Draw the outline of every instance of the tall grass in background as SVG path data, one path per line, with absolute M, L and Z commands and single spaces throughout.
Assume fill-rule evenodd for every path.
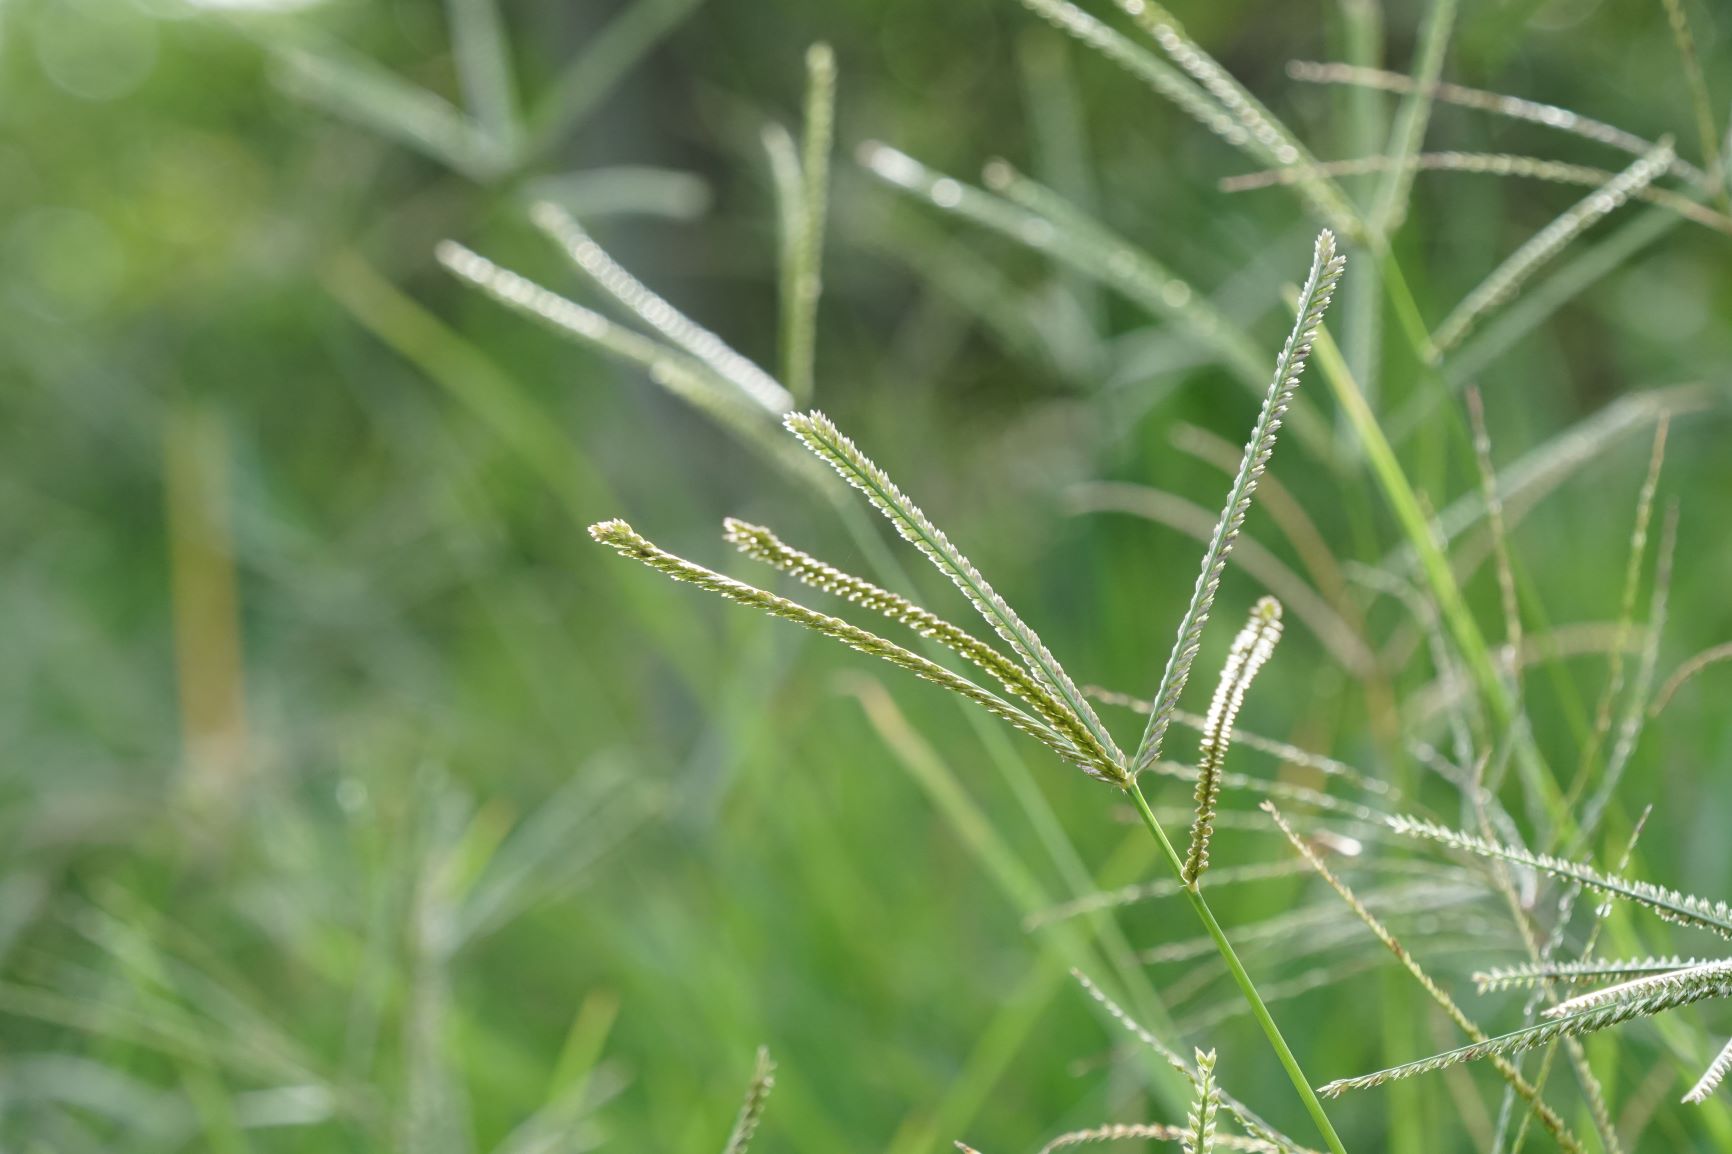
M 285 95 L 449 173 L 484 204 L 432 251 L 456 281 L 701 415 L 751 483 L 716 482 L 732 499 L 773 505 L 853 561 L 827 563 L 744 518 L 724 522 L 727 543 L 833 613 L 685 559 L 605 515 L 659 502 L 686 523 L 705 472 L 670 475 L 678 408 L 624 408 L 598 439 L 496 352 L 532 334 L 420 279 L 413 296 L 342 231 L 310 271 L 337 315 L 436 386 L 437 501 L 407 488 L 357 535 L 384 544 L 353 569 L 320 574 L 317 549 L 250 505 L 218 407 L 179 398 L 161 440 L 183 769 L 163 813 L 102 852 L 18 856 L 0 1013 L 21 1026 L 0 1073 L 1 1131 L 40 1148 L 574 1150 L 648 1137 L 713 1149 L 717 1102 L 759 1040 L 783 1055 L 780 1141 L 812 1150 L 874 1141 L 908 1154 L 985 1131 L 980 1145 L 1157 1141 L 1206 1150 L 1713 1149 L 1732 1143 L 1732 1115 L 1717 1094 L 1732 1048 L 1695 1007 L 1732 996 L 1732 965 L 1691 936 L 1732 937 L 1726 904 L 1662 885 L 1654 832 L 1687 826 L 1642 755 L 1727 652 L 1673 593 L 1692 568 L 1681 526 L 1715 514 L 1716 494 L 1665 479 L 1668 448 L 1695 427 L 1717 436 L 1723 380 L 1625 390 L 1561 429 L 1522 418 L 1514 456 L 1477 385 L 1679 229 L 1719 254 L 1732 227 L 1712 74 L 1685 5 L 1669 0 L 1649 14 L 1677 63 L 1678 126 L 1654 138 L 1556 106 L 1445 80 L 1475 14 L 1432 0 L 1414 31 L 1409 72 L 1386 71 L 1379 6 L 1344 3 L 1329 25 L 1349 59 L 1289 64 L 1293 92 L 1262 97 L 1167 8 L 1025 0 L 1017 62 L 1030 109 L 1037 175 L 986 155 L 978 185 L 849 129 L 856 46 L 811 46 L 792 128 L 740 104 L 715 117 L 720 133 L 756 150 L 767 317 L 749 345 L 615 254 L 610 218 L 695 219 L 712 199 L 701 179 L 664 166 L 565 166 L 565 142 L 695 5 L 636 0 L 530 94 L 501 11 L 485 0 L 451 0 L 449 76 L 425 86 L 339 47 L 309 24 L 228 13 Z M 876 403 L 871 368 L 826 350 L 844 303 L 873 299 L 845 254 L 862 246 L 916 271 L 927 295 L 882 357 L 951 364 L 964 331 L 1067 388 L 1078 465 L 1040 465 L 1058 421 L 1007 429 L 994 394 L 965 397 L 936 429 L 904 394 Z M 1126 72 L 1142 116 L 1197 133 L 1243 167 L 1194 211 L 1227 219 L 1257 189 L 1291 202 L 1189 242 L 1104 186 L 1119 162 L 1080 147 L 1096 66 Z M 333 636 L 366 631 L 364 687 L 408 685 L 402 701 L 345 697 L 343 663 L 278 648 L 289 676 L 337 677 L 335 693 L 248 685 L 248 588 L 267 573 L 320 585 Z M 697 600 L 574 549 L 521 585 L 503 535 L 567 537 L 588 522 L 592 538 L 671 577 L 806 627 L 952 692 L 901 691 L 851 660 L 830 678 L 770 623 L 715 624 Z M 923 472 L 920 489 L 1003 517 L 993 568 L 1055 573 L 1043 610 L 1099 674 L 1079 679 L 861 445 Z M 1553 218 L 1518 234 L 1424 197 L 1427 180 L 1564 184 Z M 866 505 L 938 569 L 988 625 L 991 643 L 937 613 Z M 450 768 L 503 753 L 553 759 L 555 780 L 523 812 L 485 776 Z M 1536 125 L 1534 152 L 1429 144 L 1456 113 Z M 433 706 L 432 652 L 467 652 L 487 673 L 459 711 Z M 917 998 L 969 1007 L 960 1051 L 884 1014 Z M 438 572 L 389 572 L 389 601 L 355 589 L 424 536 L 455 543 Z M 774 1067 L 762 1048 L 724 1154 L 744 1154 L 764 1115 Z M 1598 534 L 1582 543 L 1535 511 L 1567 487 L 1590 487 Z M 980 933 L 947 872 L 982 878 L 1020 939 Z M 1053 1017 L 1073 987 L 1121 1046 L 1070 1062 L 1092 1035 Z M 1338 96 L 1336 132 L 1276 114 L 1310 87 Z M 1197 385 L 1259 408 L 1242 451 L 1218 408 L 1186 399 Z M 967 498 L 990 438 L 1016 482 L 992 501 Z M 894 958 L 919 942 L 946 960 L 905 996 Z M 544 747 L 488 717 L 531 697 Z M 436 634 L 461 604 L 499 648 Z M 1202 714 L 1184 696 L 1197 661 L 1221 670 Z M 850 1105 L 857 1088 L 902 1110 L 900 1125 Z M 736 845 L 713 832 L 740 810 L 762 825 Z M 617 491 L 610 475 L 639 454 L 660 465 Z M 530 277 L 532 234 L 565 268 Z M 1232 256 L 1198 253 L 1235 228 L 1253 234 Z M 1308 276 L 1297 273 L 1295 229 L 1317 236 Z M 1624 470 L 1620 448 L 1646 439 L 1647 473 Z M 537 496 L 499 497 L 501 461 Z M 1149 699 L 1090 683 L 1140 676 Z M 1143 715 L 1136 744 L 1114 736 L 1124 712 Z M 1245 627 L 1207 630 L 1220 599 Z M 906 645 L 839 614 L 906 628 Z M 1586 609 L 1576 576 L 1611 597 Z M 1090 782 L 1044 772 L 1054 754 Z

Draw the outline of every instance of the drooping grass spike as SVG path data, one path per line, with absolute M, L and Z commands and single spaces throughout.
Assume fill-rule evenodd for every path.
M 1282 632 L 1281 604 L 1270 596 L 1258 600 L 1248 621 L 1231 646 L 1204 723 L 1198 763 L 1198 778 L 1195 792 L 1196 810 L 1184 866 L 1183 881 L 1194 886 L 1209 864 L 1209 846 L 1220 785 L 1221 772 L 1231 740 L 1234 722 L 1250 685 L 1273 652 Z
M 844 480 L 861 491 L 898 531 L 958 587 L 987 622 L 1026 665 L 1031 675 L 1073 713 L 1110 755 L 1115 766 L 1122 766 L 1123 756 L 1084 695 L 1039 638 L 984 579 L 978 570 L 903 492 L 821 412 L 789 413 L 783 422 L 813 453 L 831 465 Z

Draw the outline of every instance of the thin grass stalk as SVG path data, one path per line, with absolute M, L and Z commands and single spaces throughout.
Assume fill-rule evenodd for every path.
M 1443 102 L 1529 122 L 1592 140 L 1639 157 L 1655 149 L 1655 142 L 1561 107 L 1442 81 L 1434 86 L 1433 95 Z M 1292 80 L 1308 83 L 1349 85 L 1405 94 L 1413 90 L 1414 79 L 1405 74 L 1347 64 L 1290 61 L 1287 71 Z M 1710 182 L 1706 172 L 1675 155 L 1669 162 L 1669 171 L 1705 189 Z
M 1194 887 L 1187 886 L 1185 894 L 1215 945 L 1240 991 L 1328 1147 L 1335 1154 L 1345 1154 L 1345 1149 L 1318 1097 L 1234 949 L 1201 893 Z M 1144 822 L 1177 875 L 1183 878 L 1185 866 L 1151 810 L 1134 777 L 1126 788 Z
M 1672 34 L 1679 53 L 1685 80 L 1689 90 L 1708 180 L 1708 190 L 1728 211 L 1732 211 L 1732 198 L 1727 195 L 1725 170 L 1722 160 L 1718 133 L 1715 126 L 1712 104 L 1688 17 L 1681 0 L 1663 0 Z
M 1429 120 L 1436 89 L 1457 11 L 1456 0 L 1432 0 L 1419 36 L 1412 86 L 1404 99 L 1392 133 L 1388 153 L 1391 163 L 1384 175 L 1370 220 L 1374 235 L 1386 238 L 1401 226 L 1408 211 L 1413 171 L 1406 161 L 1421 150 Z
M 1398 166 L 1414 172 L 1450 172 L 1526 179 L 1558 184 L 1599 187 L 1616 175 L 1613 170 L 1518 154 L 1445 151 L 1418 153 L 1400 160 L 1381 154 L 1354 157 L 1318 163 L 1314 169 L 1270 168 L 1221 179 L 1219 186 L 1222 192 L 1237 193 L 1291 184 L 1308 172 L 1335 178 L 1390 172 Z M 1694 222 L 1723 233 L 1732 234 L 1732 218 L 1671 189 L 1654 185 L 1635 191 L 1633 198 L 1667 208 Z
M 1664 460 L 1669 418 L 1663 413 L 1656 424 L 1647 472 L 1638 493 L 1634 523 L 1629 542 L 1615 641 L 1609 653 L 1609 672 L 1596 706 L 1590 739 L 1584 746 L 1574 781 L 1566 797 L 1572 807 L 1581 799 L 1595 764 L 1603 752 L 1611 731 L 1614 704 L 1624 688 L 1625 643 L 1631 634 L 1646 552 L 1653 507 Z
M 778 197 L 783 203 L 781 310 L 783 381 L 798 403 L 808 403 L 813 395 L 817 312 L 822 291 L 822 260 L 829 192 L 830 157 L 834 130 L 836 80 L 835 55 L 827 44 L 815 43 L 806 55 L 807 78 L 802 139 L 798 157 L 797 185 L 787 188 L 789 174 L 778 179 Z

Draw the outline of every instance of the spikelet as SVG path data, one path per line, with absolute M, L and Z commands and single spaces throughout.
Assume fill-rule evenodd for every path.
M 1602 989 L 1586 992 L 1547 1008 L 1544 1012 L 1546 1018 L 1559 1018 L 1601 1007 L 1651 996 L 1663 992 L 1680 991 L 1708 986 L 1723 986 L 1732 979 L 1732 959 L 1719 959 L 1674 970 L 1631 979 Z
M 769 1095 L 774 1085 L 775 1065 L 765 1047 L 759 1047 L 755 1068 L 734 1127 L 724 1148 L 723 1154 L 746 1154 L 761 1118 Z
M 1132 763 L 1133 776 L 1154 764 L 1160 757 L 1164 738 L 1188 677 L 1233 543 L 1243 526 L 1254 493 L 1272 455 L 1283 418 L 1298 387 L 1308 356 L 1346 262 L 1336 251 L 1334 234 L 1324 229 L 1317 238 L 1310 273 L 1300 296 L 1295 324 L 1278 359 L 1274 375 L 1212 539 L 1206 548 L 1199 576 L 1165 668 L 1150 717 Z
M 1297 834 L 1273 805 L 1266 802 L 1263 807 L 1296 851 L 1341 898 L 1349 908 L 1419 984 L 1421 988 L 1476 1045 L 1488 1043 L 1488 1036 L 1459 1006 L 1450 994 L 1437 983 L 1387 927 L 1351 889 L 1333 873 L 1308 843 Z M 1523 1100 L 1567 1154 L 1583 1154 L 1581 1143 L 1554 1109 L 1545 1102 L 1538 1088 L 1501 1054 L 1489 1054 L 1492 1064 L 1514 1094 Z
M 1186 1129 L 1163 1123 L 1117 1123 L 1071 1131 L 1054 1138 L 1041 1148 L 1038 1154 L 1051 1154 L 1075 1145 L 1104 1142 L 1149 1140 L 1168 1142 L 1183 1142 Z M 1214 1140 L 1216 1149 L 1247 1152 L 1247 1154 L 1282 1154 L 1284 1147 L 1262 1139 L 1229 1134 L 1217 1134 Z M 956 1146 L 966 1154 L 979 1154 L 971 1148 L 959 1142 Z
M 1450 848 L 1488 858 L 1499 859 L 1542 872 L 1644 906 L 1659 917 L 1673 923 L 1706 929 L 1732 940 L 1732 908 L 1722 901 L 1712 901 L 1643 882 L 1603 875 L 1589 866 L 1481 839 L 1424 819 L 1399 815 L 1388 822 L 1396 832 L 1432 840 Z
M 1695 1085 L 1682 1099 L 1683 1103 L 1700 1104 L 1719 1087 L 1728 1071 L 1732 1069 L 1732 1041 L 1728 1041 L 1709 1066 Z
M 1220 1095 L 1214 1081 L 1215 1052 L 1198 1049 L 1194 1051 L 1197 1076 L 1194 1097 L 1188 1114 L 1186 1128 L 1180 1139 L 1184 1154 L 1211 1154 L 1215 1147 L 1217 1114 L 1220 1106 Z
M 1231 646 L 1206 717 L 1200 747 L 1195 795 L 1196 811 L 1182 874 L 1185 883 L 1194 886 L 1209 865 L 1209 846 L 1220 785 L 1220 775 L 1231 740 L 1234 722 L 1250 685 L 1273 651 L 1282 634 L 1281 604 L 1270 596 L 1258 600 L 1248 621 Z
M 679 581 L 690 583 L 743 605 L 795 622 L 864 653 L 880 658 L 953 691 L 1053 749 L 1068 761 L 1084 766 L 1089 760 L 1051 727 L 995 694 L 944 667 L 864 629 L 750 585 L 744 584 L 661 550 L 619 519 L 592 524 L 588 529 L 592 538 Z
M 1001 598 L 974 566 L 896 484 L 821 412 L 789 413 L 783 422 L 816 456 L 830 464 L 843 479 L 862 492 L 899 532 L 951 580 L 1026 666 L 1033 678 L 1066 707 L 1095 738 L 1115 768 L 1114 783 L 1122 784 L 1130 780 L 1122 768 L 1123 756 L 1080 690 L 1040 639 Z
M 1590 959 L 1574 962 L 1550 963 L 1530 963 L 1475 972 L 1471 976 L 1479 993 L 1531 988 L 1550 983 L 1581 985 L 1640 977 L 1673 971 L 1704 964 L 1702 959 L 1669 957 L 1622 960 Z
M 1560 1019 L 1556 1019 L 1417 1061 L 1355 1078 L 1339 1080 L 1318 1089 L 1326 1097 L 1336 1097 L 1348 1091 L 1374 1087 L 1392 1081 L 1443 1069 L 1480 1058 L 1513 1055 L 1570 1037 L 1577 1037 L 1711 998 L 1732 997 L 1732 981 L 1723 981 L 1660 991 L 1647 997 L 1617 1002 Z
M 1175 1051 L 1140 1024 L 1084 974 L 1073 967 L 1071 974 L 1089 996 L 1132 1036 L 1160 1056 L 1195 1088 L 1199 1080 L 1198 1073 Z M 1316 1154 L 1271 1126 L 1247 1106 L 1218 1085 L 1216 1089 L 1220 1103 L 1247 1134 L 1284 1154 Z
M 1020 665 L 957 626 L 894 593 L 844 572 L 783 542 L 770 529 L 729 518 L 724 521 L 725 539 L 745 554 L 774 567 L 809 586 L 844 599 L 906 626 L 921 636 L 937 641 L 995 677 L 1005 688 L 1034 707 L 1038 715 L 1089 757 L 1084 771 L 1103 780 L 1115 780 L 1116 765 L 1090 732 Z

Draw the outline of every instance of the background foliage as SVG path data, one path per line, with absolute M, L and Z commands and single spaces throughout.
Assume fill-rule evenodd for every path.
M 761 364 L 776 364 L 776 224 L 761 124 L 798 122 L 807 44 L 835 45 L 841 87 L 815 398 L 951 531 L 1084 682 L 1147 695 L 1195 576 L 1197 543 L 1146 519 L 1075 512 L 1077 485 L 1101 479 L 1156 486 L 1212 508 L 1226 478 L 1172 443 L 1182 424 L 1239 443 L 1256 400 L 1179 330 L 1034 254 L 899 197 L 852 163 L 860 142 L 880 139 L 965 180 L 998 155 L 1060 189 L 1167 264 L 1275 353 L 1316 224 L 1290 194 L 1217 190 L 1246 160 L 1009 0 L 644 0 L 571 4 L 479 4 L 342 0 L 274 14 L 152 0 L 17 0 L 0 11 L 0 620 L 0 1145 L 38 1150 L 713 1149 L 763 1042 L 782 1067 L 760 1149 L 936 1151 L 958 1136 L 989 1151 L 1031 1148 L 1061 1128 L 1175 1112 L 1136 1075 L 1019 907 L 1143 876 L 1151 860 L 1113 793 L 1027 746 L 984 737 L 935 691 L 613 561 L 581 529 L 613 514 L 718 567 L 723 514 L 764 521 L 832 560 L 861 555 L 828 504 L 644 379 L 505 312 L 444 274 L 432 253 L 449 236 L 574 296 L 587 291 L 526 218 L 532 197 L 561 199 L 636 274 Z M 1678 561 L 1660 671 L 1731 635 L 1725 397 L 1732 346 L 1732 239 L 1685 223 L 1633 243 L 1630 207 L 1587 235 L 1608 266 L 1478 372 L 1500 466 L 1631 393 L 1702 381 L 1707 402 L 1672 425 L 1662 493 L 1681 498 Z M 1443 76 L 1580 110 L 1698 156 L 1689 97 L 1661 5 L 1479 0 L 1463 5 Z M 1732 870 L 1721 671 L 1687 686 L 1642 737 L 1608 845 L 1652 802 L 1640 875 L 1722 897 Z M 1186 27 L 1327 158 L 1380 150 L 1394 100 L 1290 82 L 1288 59 L 1342 59 L 1376 2 L 1184 5 Z M 1529 629 L 1616 620 L 1648 426 L 1601 447 L 1512 534 Z M 1395 254 L 1431 324 L 1581 190 L 1483 177 L 1422 173 Z M 1309 1070 L 1345 1076 L 1454 1044 L 1405 977 L 1346 930 L 1324 981 L 1276 1006 Z M 1428 789 L 1403 745 L 1375 735 L 1362 691 L 1307 631 L 1293 628 L 1245 708 L 1246 727 Z M 1285 444 L 1275 469 L 1341 558 L 1373 563 L 1401 541 L 1344 426 L 1330 442 Z M 1147 971 L 1190 1041 L 1219 1047 L 1224 1082 L 1299 1135 L 1304 1122 L 1271 1060 L 1208 960 Z M 456 104 L 492 31 L 504 35 L 515 77 L 497 114 L 515 150 L 400 139 L 366 121 L 405 96 L 369 67 Z M 1352 1096 L 1333 1109 L 1350 1147 L 1474 1149 L 1473 1074 Z M 1593 1045 L 1616 1109 L 1659 1107 L 1654 1148 L 1711 1150 L 1727 1122 L 1670 1106 L 1693 1078 L 1642 1026 Z M 1518 955 L 1491 904 L 1426 915 L 1388 897 L 1446 982 Z M 1477 485 L 1456 397 L 1397 445 L 1409 474 L 1436 509 Z M 1439 105 L 1427 146 L 1625 164 L 1568 137 Z M 1600 654 L 1533 676 L 1534 731 L 1568 765 L 1607 672 Z M 1314 901 L 1347 924 L 1309 877 L 1217 892 L 1229 933 Z M 1380 416 L 1435 388 L 1383 320 L 1384 353 L 1360 364 Z M 1732 72 L 1725 11 L 1688 6 L 1722 129 Z M 1190 939 L 1184 912 L 1157 900 L 1119 915 L 1126 949 Z M 1285 933 L 1245 949 L 1258 981 L 1307 974 Z M 1389 66 L 1408 69 L 1419 13 L 1397 4 L 1381 14 Z M 1223 829 L 1216 864 L 1282 856 L 1265 833 Z M 1705 1058 L 1730 1022 L 1710 1006 L 1679 1028 Z M 1487 566 L 1467 588 L 1487 634 L 1497 634 L 1497 591 Z M 1231 568 L 1221 617 L 1235 621 L 1262 588 Z M 1422 654 L 1394 677 L 1404 702 L 1433 680 Z M 1401 884 L 1376 858 L 1357 867 L 1362 892 Z M 1379 640 L 1402 629 L 1399 606 L 1368 610 Z M 1297 563 L 1261 510 L 1249 532 Z M 1475 1004 L 1487 1024 L 1520 1012 L 1509 997 Z M 1217 622 L 1202 658 L 1213 669 L 1233 630 Z M 1335 403 L 1316 381 L 1310 399 L 1335 428 Z

